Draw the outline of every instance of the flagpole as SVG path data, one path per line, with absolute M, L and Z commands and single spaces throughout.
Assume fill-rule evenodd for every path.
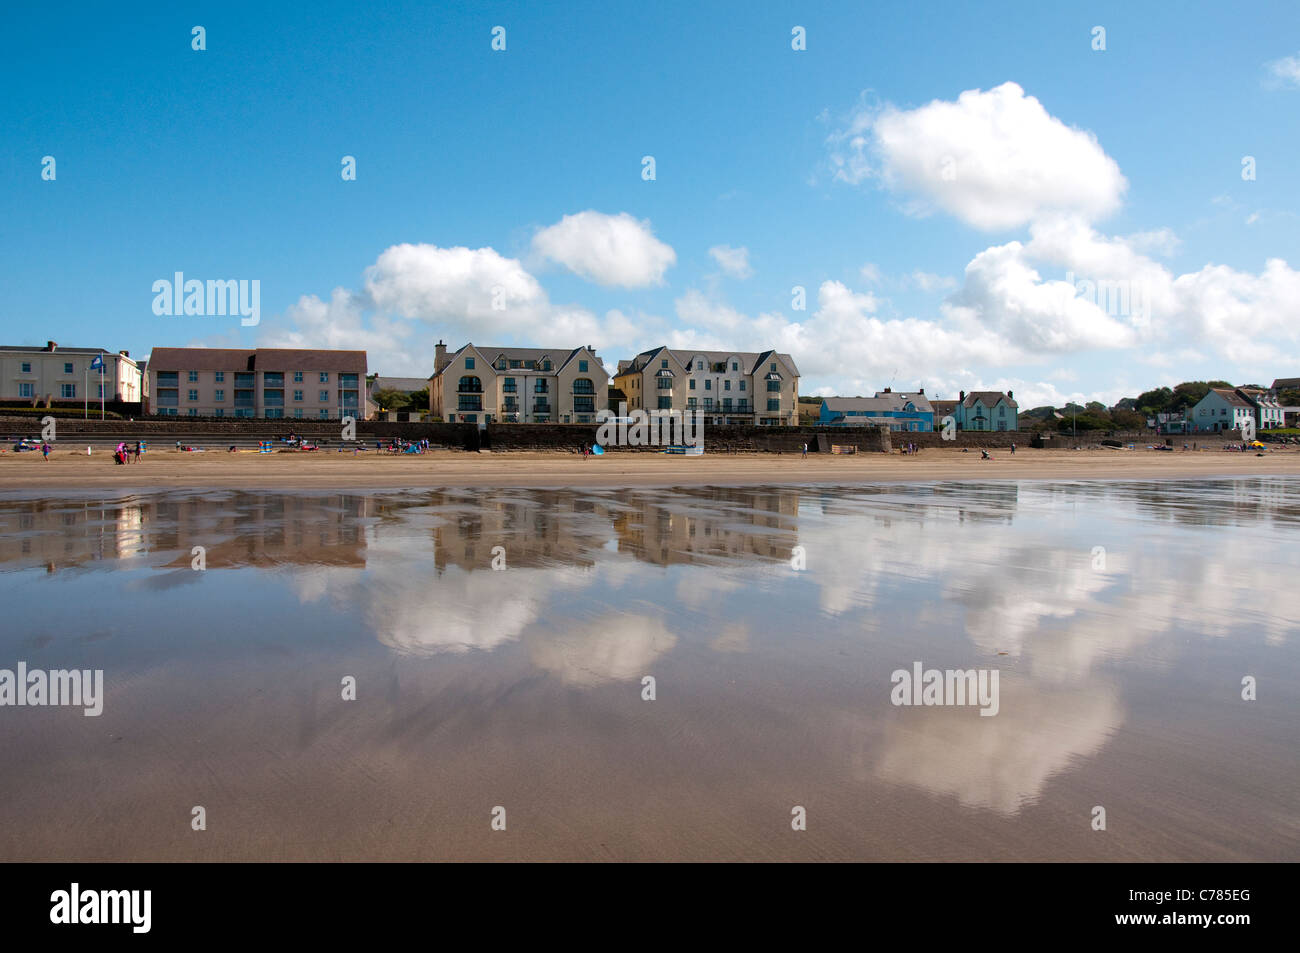
M 103 355 L 101 355 L 100 369 L 101 379 L 100 383 L 101 399 L 101 421 L 105 419 L 105 404 L 104 381 L 104 366 Z
M 84 378 L 83 385 L 83 419 L 88 419 L 88 372 L 89 368 L 87 367 L 83 373 Z

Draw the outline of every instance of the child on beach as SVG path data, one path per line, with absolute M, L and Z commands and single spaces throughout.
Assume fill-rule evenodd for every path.
M 48 458 L 51 448 L 48 442 L 43 442 L 41 447 L 41 451 L 43 455 L 44 460 L 48 463 Z

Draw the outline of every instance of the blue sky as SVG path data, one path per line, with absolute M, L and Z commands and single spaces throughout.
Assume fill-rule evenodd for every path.
M 892 383 L 950 397 L 960 388 L 1014 387 L 1023 405 L 1094 397 L 1109 401 L 1159 384 L 1210 376 L 1251 383 L 1300 374 L 1300 229 L 1300 8 L 1293 3 L 1223 4 L 888 4 L 610 3 L 318 4 L 299 12 L 240 2 L 132 9 L 54 4 L 13 9 L 1 40 L 0 249 L 6 343 L 100 346 L 142 354 L 159 345 L 366 347 L 372 371 L 422 375 L 432 370 L 432 343 L 596 344 L 608 364 L 654 344 L 791 351 L 801 366 L 804 393 L 868 393 Z M 180 271 L 188 278 L 260 280 L 260 324 L 247 328 L 229 316 L 156 316 L 152 283 Z M 1089 303 L 1088 280 L 1123 288 L 1147 308 Z M 342 156 L 356 157 L 356 181 L 341 179 Z M 506 27 L 506 51 L 490 49 L 495 25 Z M 792 27 L 805 27 L 806 50 L 791 49 Z M 206 50 L 191 49 L 193 26 L 205 27 Z M 55 157 L 56 179 L 42 179 L 42 157 Z M 792 308 L 793 287 L 806 288 L 806 310 Z M 655 157 L 655 180 L 641 178 L 644 155 Z M 1255 157 L 1255 179 L 1242 179 L 1244 156 Z M 1093 27 L 1105 27 L 1105 50 L 1094 50 Z

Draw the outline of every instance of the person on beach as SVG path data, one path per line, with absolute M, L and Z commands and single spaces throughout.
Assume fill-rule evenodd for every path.
M 137 440 L 134 444 L 132 462 L 138 462 L 142 453 L 141 441 Z
M 1016 451 L 1016 445 L 1013 441 L 1010 446 L 1010 452 L 1013 456 Z
M 808 446 L 806 442 L 802 446 L 802 458 L 806 459 L 808 451 Z
M 51 448 L 48 442 L 43 442 L 41 447 L 41 451 L 43 455 L 44 460 L 48 463 L 48 458 Z
M 981 449 L 981 457 L 986 460 L 991 459 L 991 457 L 988 451 Z

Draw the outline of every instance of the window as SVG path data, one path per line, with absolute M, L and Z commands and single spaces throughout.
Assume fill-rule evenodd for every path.
M 197 408 L 188 408 L 187 415 L 192 417 L 197 416 Z
M 198 381 L 198 372 L 195 370 L 189 370 L 187 378 L 188 382 L 193 383 Z
M 328 372 L 320 372 L 319 377 L 319 383 L 329 383 L 329 376 Z
M 573 388 L 575 394 L 588 395 L 595 395 L 594 383 L 589 378 L 578 378 L 574 380 Z
M 731 365 L 731 370 L 734 372 L 738 371 L 738 362 L 733 361 Z
M 579 360 L 579 373 L 588 373 L 588 360 Z
M 661 359 L 661 368 L 666 369 L 668 368 L 668 363 L 669 363 L 667 359 Z
M 656 379 L 658 390 L 671 390 L 673 382 L 671 377 L 660 377 Z
M 31 373 L 31 366 L 30 362 L 23 362 L 21 366 L 21 373 Z
M 214 416 L 219 417 L 224 417 L 224 408 L 216 408 L 214 411 Z
M 295 383 L 299 383 L 303 382 L 304 375 L 302 371 L 295 371 L 294 373 L 293 380 Z
M 32 382 L 21 382 L 19 385 L 19 397 L 26 398 L 34 397 L 33 386 Z
M 268 419 L 279 419 L 283 417 L 283 408 L 277 408 L 275 409 L 267 409 L 264 416 Z
M 774 362 L 769 365 L 770 369 L 770 373 L 776 373 L 777 369 L 777 366 Z
M 542 371 L 550 371 L 552 368 L 552 363 L 549 359 L 542 362 Z
M 520 369 L 523 363 L 521 360 L 513 359 L 509 361 L 509 369 Z
M 358 375 L 354 374 L 339 374 L 339 387 L 345 389 L 356 389 L 358 386 Z
M 329 403 L 330 399 L 329 395 L 329 391 L 325 390 L 320 390 L 318 403 Z
M 214 392 L 214 401 L 219 402 L 223 402 L 225 398 L 224 397 L 224 389 L 215 389 Z
M 481 394 L 469 393 L 463 393 L 458 395 L 458 410 L 463 411 L 480 411 L 483 409 L 482 404 L 482 398 Z
M 713 400 L 710 396 L 703 399 L 703 409 L 707 412 L 711 412 L 713 408 Z
M 235 372 L 235 385 L 237 389 L 250 389 L 254 387 L 254 374 L 250 372 Z
M 779 398 L 769 398 L 767 401 L 767 411 L 780 411 L 780 402 Z
M 726 380 L 722 383 L 724 383 L 724 390 L 731 391 L 731 380 Z
M 712 390 L 711 386 L 712 382 L 710 379 L 705 379 L 705 390 Z
M 1000 417 L 1006 417 L 1006 406 L 999 406 L 998 412 Z
M 739 382 L 739 390 L 743 392 L 747 390 L 747 383 L 744 379 Z
M 464 376 L 459 379 L 457 388 L 458 392 L 473 393 L 482 393 L 483 390 L 480 378 L 476 376 Z
M 513 393 L 517 392 L 516 378 L 511 377 L 507 377 L 503 379 L 503 392 L 508 393 Z
M 538 379 L 535 381 L 534 392 L 536 394 L 544 394 L 548 393 L 549 387 L 548 381 L 545 379 Z
M 475 369 L 475 359 L 472 357 L 465 357 L 465 369 L 470 370 Z
M 696 380 L 692 377 L 689 381 L 689 390 L 696 390 Z
M 198 393 L 197 389 L 189 389 L 187 392 L 187 400 L 191 402 L 196 402 L 198 399 Z
M 64 365 L 64 374 L 72 374 L 74 371 L 74 365 L 70 362 L 66 362 Z
M 779 392 L 781 388 L 781 382 L 778 380 L 767 380 L 767 392 Z
M 319 409 L 319 419 L 328 419 L 329 413 L 328 409 Z
M 277 407 L 282 408 L 284 404 L 284 393 L 283 389 L 264 389 L 263 394 L 263 402 L 265 407 Z
M 574 401 L 574 408 L 575 413 L 592 413 L 596 410 L 594 405 L 595 401 L 594 396 L 575 396 Z
M 218 384 L 224 382 L 224 371 L 215 371 L 215 380 Z
M 299 407 L 294 409 L 294 417 L 300 420 L 303 416 L 303 408 Z
M 688 409 L 692 410 L 696 409 L 697 403 L 697 398 L 693 397 L 688 397 L 687 403 Z
M 293 390 L 293 400 L 296 402 L 302 402 L 304 398 L 304 392 L 301 390 Z
M 271 387 L 282 388 L 284 383 L 284 376 L 283 372 L 263 372 L 263 383 L 264 387 Z
M 658 399 L 658 409 L 672 409 L 672 398 L 670 394 L 669 396 L 660 396 Z
M 496 366 L 497 370 L 502 371 L 507 369 L 507 358 L 502 357 L 498 359 Z
M 76 397 L 76 385 L 74 384 L 65 383 L 61 385 L 61 397 L 64 399 L 71 399 Z

